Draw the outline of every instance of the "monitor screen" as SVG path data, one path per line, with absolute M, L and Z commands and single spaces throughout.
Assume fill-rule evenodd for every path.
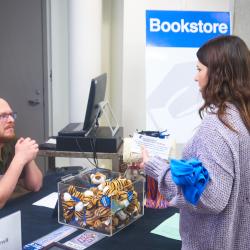
M 104 101 L 106 89 L 107 74 L 105 73 L 91 80 L 91 82 L 88 100 L 86 112 L 84 121 L 83 130 L 88 131 L 96 126 L 98 122 L 98 118 L 99 118 L 101 114 L 101 110 L 98 104 L 103 101 Z

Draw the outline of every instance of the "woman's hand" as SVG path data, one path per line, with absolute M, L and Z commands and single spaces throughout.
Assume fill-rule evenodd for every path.
M 144 164 L 149 161 L 149 155 L 147 149 L 143 146 L 141 147 L 142 157 L 142 162 L 140 164 L 140 168 L 144 169 Z

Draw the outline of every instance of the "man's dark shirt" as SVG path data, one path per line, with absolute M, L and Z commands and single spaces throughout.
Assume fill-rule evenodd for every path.
M 16 141 L 12 141 L 10 142 L 5 144 L 2 149 L 1 154 L 0 165 L 0 175 L 4 174 L 9 166 L 13 158 L 15 151 L 15 145 Z

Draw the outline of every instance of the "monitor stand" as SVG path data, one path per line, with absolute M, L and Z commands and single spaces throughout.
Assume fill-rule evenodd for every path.
M 107 124 L 110 129 L 112 136 L 114 136 L 117 132 L 119 128 L 119 126 L 118 122 L 116 118 L 108 101 L 103 101 L 98 104 L 98 105 L 100 109 L 102 115 L 103 113 L 104 115 L 104 117 Z M 85 136 L 91 135 L 90 134 L 91 132 L 96 129 L 96 124 L 97 126 L 99 117 L 99 113 L 98 116 L 95 118 L 93 123 L 89 129 L 85 134 Z

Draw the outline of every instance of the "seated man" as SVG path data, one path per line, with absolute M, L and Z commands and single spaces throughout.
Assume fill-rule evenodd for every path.
M 21 138 L 16 141 L 15 138 L 15 132 L 14 130 L 16 114 L 12 110 L 9 105 L 4 99 L 0 98 L 0 208 L 2 208 L 11 196 L 18 182 L 22 184 L 25 188 L 31 191 L 39 191 L 42 185 L 42 181 L 43 177 L 41 172 L 34 160 L 39 150 L 36 141 L 29 138 Z

